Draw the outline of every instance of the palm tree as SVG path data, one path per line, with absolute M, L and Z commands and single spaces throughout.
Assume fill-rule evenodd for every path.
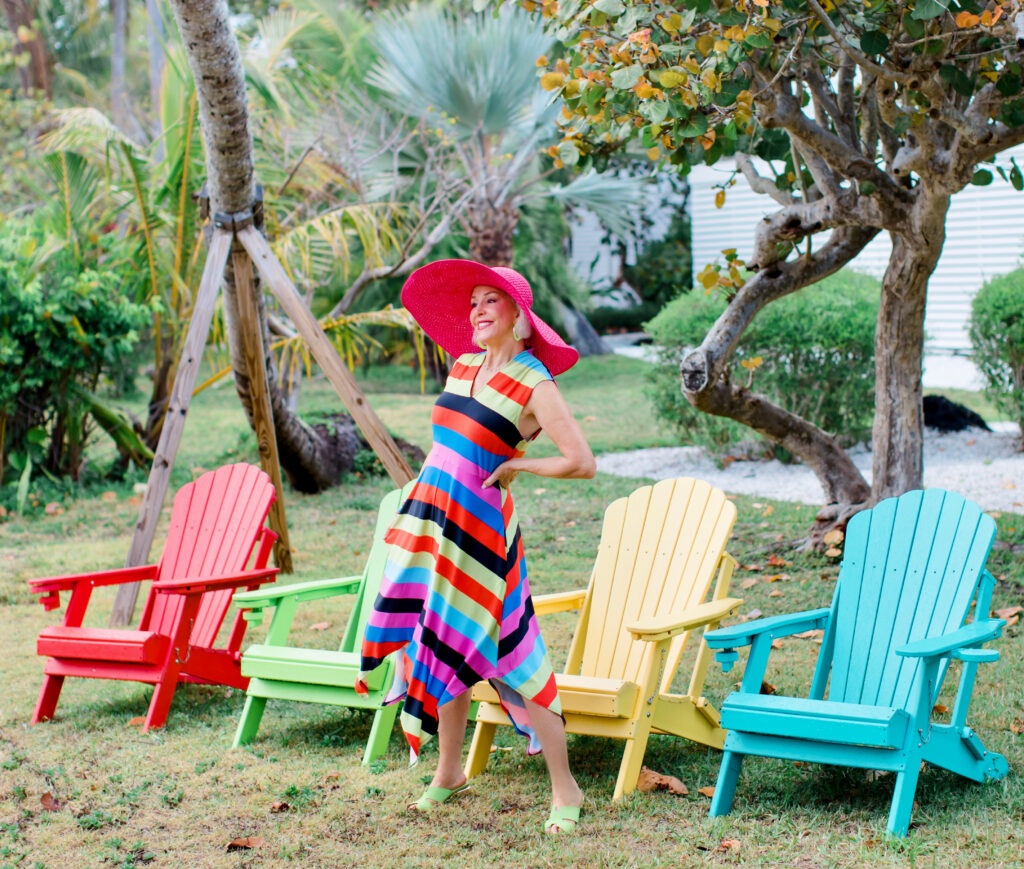
M 559 108 L 540 87 L 536 62 L 553 44 L 539 19 L 507 3 L 498 14 L 478 14 L 460 18 L 440 6 L 414 7 L 410 10 L 392 10 L 382 15 L 371 39 L 381 57 L 367 78 L 398 111 L 446 131 L 458 155 L 467 203 L 459 219 L 469 239 L 470 257 L 490 265 L 512 265 L 513 237 L 523 204 L 533 197 L 553 196 L 563 202 L 592 210 L 615 234 L 628 235 L 641 190 L 635 180 L 585 173 L 564 186 L 547 182 L 554 169 L 542 169 L 541 151 L 559 140 L 555 120 Z

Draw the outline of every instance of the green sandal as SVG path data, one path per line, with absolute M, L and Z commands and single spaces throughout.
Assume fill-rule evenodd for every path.
M 407 809 L 414 812 L 429 813 L 438 806 L 470 788 L 470 782 L 464 782 L 463 784 L 453 789 L 436 786 L 429 786 L 416 802 L 407 805 Z
M 557 808 L 553 808 L 544 826 L 545 833 L 550 834 L 574 833 L 579 821 L 581 806 L 563 806 Z

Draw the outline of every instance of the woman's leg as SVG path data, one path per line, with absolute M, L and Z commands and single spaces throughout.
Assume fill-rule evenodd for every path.
M 525 700 L 531 723 L 535 730 L 543 751 L 552 785 L 552 803 L 555 808 L 566 806 L 580 806 L 583 800 L 583 795 L 569 768 L 564 722 L 556 713 L 529 700 Z
M 449 789 L 453 789 L 463 784 L 466 780 L 462 764 L 462 755 L 472 691 L 466 690 L 457 697 L 438 707 L 438 745 L 439 757 L 437 769 L 431 784 Z

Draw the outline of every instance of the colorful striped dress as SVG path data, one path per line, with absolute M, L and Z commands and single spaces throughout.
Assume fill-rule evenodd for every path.
M 537 384 L 553 378 L 528 349 L 506 362 L 473 397 L 470 389 L 484 359 L 483 353 L 459 356 L 432 411 L 433 446 L 410 494 L 387 533 L 389 553 L 381 589 L 367 623 L 362 645 L 361 678 L 377 667 L 386 656 L 401 649 L 401 658 L 388 702 L 405 699 L 401 722 L 414 754 L 437 729 L 437 708 L 483 680 L 491 680 L 517 730 L 530 738 L 529 753 L 540 751 L 522 697 L 561 714 L 552 668 L 534 616 L 518 519 L 510 491 L 496 486 L 482 488 L 482 482 L 505 460 L 522 455 L 527 443 L 517 426 L 524 407 Z

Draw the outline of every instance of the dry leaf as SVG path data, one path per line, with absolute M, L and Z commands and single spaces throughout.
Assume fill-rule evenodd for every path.
M 1018 735 L 1024 732 L 1024 721 L 1018 718 L 1016 718 L 1011 722 L 1010 727 L 1011 732 Z
M 836 544 L 842 542 L 844 539 L 844 535 L 843 531 L 837 528 L 833 528 L 826 533 L 822 538 L 824 543 L 829 544 Z
M 769 593 L 768 597 L 781 597 L 785 595 L 784 591 L 778 590 L 774 590 Z
M 570 520 L 565 523 L 564 527 L 574 527 L 576 524 L 575 520 Z
M 544 488 L 536 488 L 533 490 L 533 494 L 538 495 L 544 494 L 547 490 Z
M 127 726 L 141 726 L 145 720 L 145 716 L 137 716 L 132 718 L 127 722 Z
M 2 505 L 0 505 L 0 518 L 5 518 L 8 514 L 8 512 L 6 508 Z
M 948 713 L 949 710 L 948 707 L 942 704 L 934 704 L 932 712 L 937 715 L 942 715 Z
M 339 771 L 334 771 L 326 774 L 324 779 L 330 780 L 339 778 L 341 774 Z
M 559 536 L 555 538 L 556 543 L 557 542 L 565 542 L 567 538 L 564 536 Z
M 773 574 L 765 579 L 766 582 L 772 583 L 778 581 L 782 575 L 780 574 Z
M 747 619 L 756 619 L 762 617 L 762 611 L 754 607 L 747 615 Z
M 1004 608 L 993 611 L 996 617 L 1006 619 L 1024 612 L 1024 606 L 1013 606 L 1011 607 Z
M 46 792 L 41 796 L 40 800 L 43 810 L 50 812 L 58 812 L 61 808 L 61 804 L 50 792 Z
M 768 505 L 762 513 L 762 517 L 766 517 L 770 516 L 774 512 L 774 508 L 772 505 Z
M 660 790 L 668 790 L 671 794 L 688 795 L 688 789 L 678 778 L 661 774 L 654 771 L 645 766 L 641 769 L 636 786 L 637 790 L 645 793 Z
M 322 631 L 326 630 L 329 626 L 329 622 L 320 622 L 310 625 L 310 629 L 313 630 Z
M 263 837 L 251 836 L 249 837 L 241 837 L 233 839 L 227 846 L 227 852 L 259 848 L 264 844 Z
M 270 810 L 271 813 L 279 813 L 286 812 L 290 809 L 290 805 L 286 802 L 282 801 L 277 801 L 272 803 Z
M 719 844 L 716 850 L 723 853 L 734 852 L 739 852 L 741 845 L 740 840 L 728 838 L 723 838 Z
M 1002 489 L 1008 489 L 1006 490 L 1016 489 L 1016 483 L 1011 480 L 1003 480 L 1000 485 Z
M 48 502 L 44 508 L 44 512 L 48 515 L 57 515 L 64 512 L 63 506 L 56 502 Z
M 140 497 L 134 495 L 125 500 L 127 501 L 124 503 L 129 506 L 139 506 L 142 502 Z
M 596 421 L 597 417 L 592 415 L 588 415 L 583 417 L 583 421 L 586 422 L 591 422 Z
M 765 681 L 762 681 L 761 687 L 759 693 L 763 695 L 774 695 L 777 693 L 774 685 Z
M 824 554 L 828 557 L 836 558 L 842 555 L 842 551 L 838 548 L 834 547 L 829 547 Z
M 709 798 L 713 797 L 715 792 L 715 786 L 706 786 L 698 789 L 698 793 Z
M 758 578 L 748 578 L 740 584 L 741 589 L 748 589 L 752 587 L 758 583 Z
M 823 629 L 814 629 L 798 633 L 791 635 L 795 638 L 804 639 L 815 639 L 822 640 L 824 632 Z
M 117 500 L 117 494 L 114 490 L 109 490 L 102 493 L 100 497 L 102 502 L 113 502 Z
M 760 565 L 752 564 L 741 564 L 740 569 L 750 572 L 758 572 L 762 569 Z
M 772 641 L 771 646 L 772 649 L 779 649 L 783 648 L 783 643 L 781 639 L 776 638 Z
M 776 567 L 787 566 L 791 565 L 792 562 L 785 560 L 779 556 L 772 554 L 767 560 L 769 565 Z

